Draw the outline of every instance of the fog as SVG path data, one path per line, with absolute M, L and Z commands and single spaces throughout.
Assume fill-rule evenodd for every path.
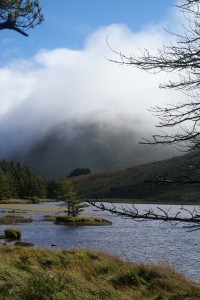
M 172 13 L 163 23 L 148 27 L 140 32 L 134 32 L 122 24 L 115 24 L 100 28 L 86 39 L 83 49 L 78 51 L 67 49 L 42 50 L 29 60 L 16 60 L 0 68 L 0 159 L 13 159 L 28 163 L 41 174 L 49 178 L 61 178 L 75 167 L 89 167 L 94 171 L 126 166 L 169 157 L 175 154 L 175 150 L 163 147 L 155 148 L 137 144 L 142 137 L 147 137 L 158 131 L 155 126 L 158 121 L 147 109 L 155 105 L 163 106 L 167 103 L 184 100 L 184 95 L 179 92 L 159 89 L 158 84 L 167 81 L 178 74 L 161 74 L 154 75 L 110 62 L 108 59 L 118 59 L 108 46 L 107 41 L 112 48 L 127 55 L 145 48 L 154 52 L 164 43 L 168 43 L 172 38 L 163 28 L 163 24 L 176 27 L 179 17 Z

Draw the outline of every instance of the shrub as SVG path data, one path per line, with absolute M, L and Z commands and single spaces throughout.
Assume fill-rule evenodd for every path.
M 15 228 L 7 228 L 4 230 L 4 234 L 5 238 L 12 239 L 20 239 L 22 234 L 21 235 L 21 231 L 19 229 Z
M 36 196 L 28 196 L 30 197 L 26 197 L 25 199 L 33 203 L 33 204 L 37 204 L 41 202 L 41 200 Z

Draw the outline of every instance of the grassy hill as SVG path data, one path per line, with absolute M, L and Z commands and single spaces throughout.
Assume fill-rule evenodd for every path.
M 161 266 L 126 263 L 115 257 L 97 252 L 87 250 L 55 251 L 50 251 L 39 249 L 29 249 L 17 247 L 10 247 L 4 246 L 0 248 L 0 268 L 1 272 L 0 283 L 0 300 L 104 300 L 129 300 L 133 299 L 137 300 L 179 300 L 195 300 L 200 299 L 200 287 L 185 279 L 182 275 L 178 274 L 172 269 L 166 266 Z
M 196 203 L 200 197 L 200 184 L 184 184 L 157 182 L 157 176 L 166 177 L 170 179 L 179 177 L 184 178 L 184 176 L 192 177 L 194 179 L 200 178 L 200 170 L 194 170 L 188 167 L 186 171 L 185 162 L 192 156 L 186 155 L 174 157 L 170 159 L 124 168 L 117 169 L 109 171 L 90 174 L 82 176 L 74 177 L 70 179 L 73 183 L 79 195 L 80 195 L 84 198 L 93 199 L 109 199 L 114 200 L 133 199 L 139 202 L 143 201 L 154 202 L 167 202 L 171 203 L 179 201 L 183 203 Z M 191 160 L 196 159 L 197 163 L 200 158 L 198 156 Z

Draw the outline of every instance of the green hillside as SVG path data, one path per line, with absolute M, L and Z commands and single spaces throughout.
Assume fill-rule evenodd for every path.
M 180 201 L 184 203 L 198 202 L 200 194 L 200 184 L 187 184 L 159 182 L 157 178 L 161 178 L 165 177 L 171 180 L 174 178 L 181 178 L 182 181 L 191 178 L 195 179 L 200 178 L 200 171 L 191 169 L 189 167 L 185 168 L 185 164 L 190 156 L 186 155 L 180 156 L 165 160 L 124 168 L 103 172 L 90 174 L 88 175 L 75 177 L 70 179 L 73 183 L 79 195 L 80 195 L 84 198 L 93 199 L 120 199 L 120 201 L 124 199 L 132 199 L 140 201 L 143 200 L 151 202 L 172 202 Z M 190 163 L 194 162 L 194 158 L 188 162 Z M 195 160 L 198 161 L 200 157 L 196 157 Z
M 162 266 L 135 264 L 128 262 L 124 262 L 117 258 L 109 255 L 87 250 L 55 251 L 50 251 L 39 249 L 28 249 L 21 247 L 4 247 L 0 247 L 0 268 L 1 272 L 0 285 L 0 300 L 133 300 L 131 299 L 140 300 L 195 300 L 200 299 L 200 287 L 191 282 L 167 266 Z

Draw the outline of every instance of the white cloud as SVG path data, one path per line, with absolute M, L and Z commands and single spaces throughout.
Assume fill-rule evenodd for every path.
M 143 130 L 154 131 L 153 127 L 156 121 L 147 110 L 150 106 L 167 104 L 177 98 L 183 97 L 181 93 L 158 89 L 158 83 L 168 81 L 168 75 L 164 74 L 153 75 L 128 67 L 122 66 L 109 62 L 105 57 L 112 58 L 113 54 L 106 43 L 107 36 L 111 47 L 128 55 L 140 49 L 147 48 L 152 52 L 161 47 L 164 42 L 169 42 L 169 37 L 160 24 L 148 28 L 142 32 L 133 32 L 124 25 L 113 25 L 101 28 L 88 37 L 83 50 L 77 51 L 66 49 L 42 50 L 29 60 L 16 61 L 0 69 L 0 120 L 2 151 L 30 143 L 45 133 L 59 123 L 76 119 L 98 118 L 98 122 L 102 118 L 109 118 L 115 121 L 127 122 L 128 126 Z

